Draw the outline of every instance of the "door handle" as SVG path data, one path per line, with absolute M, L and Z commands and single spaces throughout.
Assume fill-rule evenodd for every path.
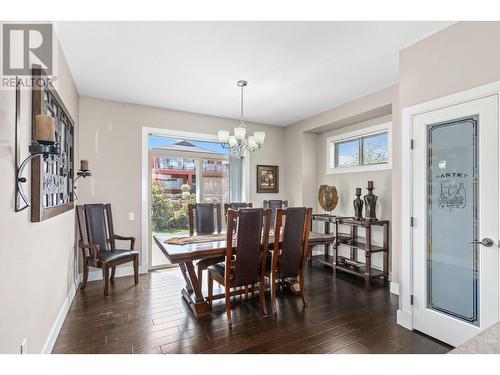
M 469 242 L 472 244 L 482 245 L 486 247 L 490 247 L 493 246 L 494 242 L 492 239 L 488 238 L 483 238 L 481 241 L 475 240 Z

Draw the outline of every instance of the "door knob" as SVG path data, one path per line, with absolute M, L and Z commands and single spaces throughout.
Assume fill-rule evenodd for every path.
M 469 242 L 472 244 L 482 245 L 486 247 L 490 247 L 493 246 L 494 242 L 492 239 L 488 238 L 483 238 L 481 241 L 475 240 Z

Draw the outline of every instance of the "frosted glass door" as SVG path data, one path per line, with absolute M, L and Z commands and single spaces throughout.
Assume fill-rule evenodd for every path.
M 413 140 L 412 159 L 412 210 L 413 224 L 411 228 L 412 254 L 412 277 L 413 287 L 410 303 L 413 328 L 454 346 L 459 345 L 493 324 L 499 320 L 499 196 L 498 97 L 494 95 L 424 112 L 414 117 L 412 131 Z
M 478 211 L 478 116 L 466 118 L 428 126 L 427 136 L 428 152 L 427 183 L 428 187 L 427 212 L 428 227 L 427 236 L 427 304 L 428 308 L 444 313 L 475 325 L 479 325 L 478 302 L 478 278 L 479 274 L 478 261 L 478 245 L 470 243 L 471 239 L 478 239 Z

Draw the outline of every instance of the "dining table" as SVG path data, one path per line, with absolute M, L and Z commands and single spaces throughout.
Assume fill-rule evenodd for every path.
M 197 319 L 211 314 L 211 307 L 207 299 L 204 294 L 202 284 L 195 269 L 195 262 L 205 259 L 225 256 L 227 247 L 226 240 L 226 234 L 222 233 L 218 236 L 208 235 L 206 241 L 200 242 L 190 242 L 187 238 L 186 243 L 178 244 L 166 243 L 172 240 L 172 235 L 167 235 L 157 234 L 153 235 L 156 244 L 169 261 L 173 264 L 178 264 L 186 285 L 181 291 L 183 297 Z M 309 257 L 313 247 L 317 245 L 327 245 L 335 242 L 335 238 L 333 234 L 327 234 L 314 232 L 310 232 L 307 251 L 308 251 L 307 257 Z M 272 250 L 274 245 L 274 237 L 270 234 L 269 243 L 269 250 Z M 223 298 L 223 294 L 219 296 L 214 296 L 214 299 Z M 203 236 L 196 236 L 198 241 Z

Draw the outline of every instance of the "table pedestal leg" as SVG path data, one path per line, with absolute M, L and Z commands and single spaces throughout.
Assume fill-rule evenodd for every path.
M 192 262 L 189 262 L 180 264 L 181 271 L 186 282 L 186 287 L 182 291 L 182 295 L 183 297 L 189 305 L 193 312 L 196 317 L 199 318 L 210 314 L 211 310 L 207 300 L 205 298 L 202 293 L 201 285 L 200 285 L 194 266 Z

